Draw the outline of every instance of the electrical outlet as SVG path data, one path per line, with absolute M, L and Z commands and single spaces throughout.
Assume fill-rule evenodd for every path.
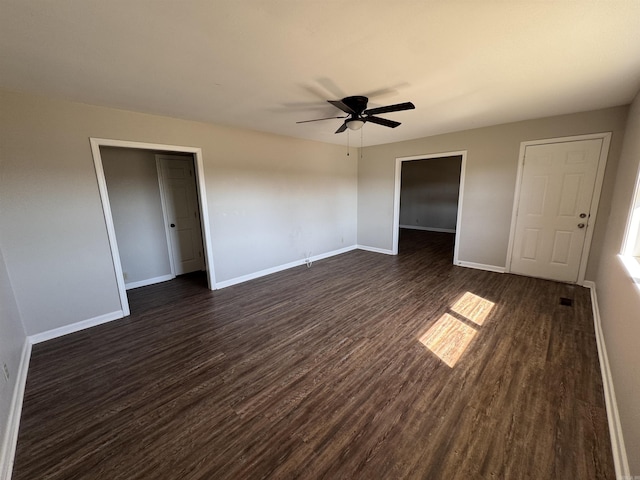
M 3 362 L 2 367 L 2 371 L 5 381 L 8 382 L 10 378 L 9 368 L 8 368 L 7 364 Z

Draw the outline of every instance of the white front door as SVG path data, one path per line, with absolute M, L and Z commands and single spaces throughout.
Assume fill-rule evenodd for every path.
M 169 247 L 176 275 L 187 273 L 204 269 L 203 246 L 193 161 L 188 158 L 158 156 L 163 200 L 163 208 L 168 229 Z
M 525 150 L 510 266 L 510 272 L 529 276 L 567 282 L 577 282 L 588 228 L 592 228 L 590 220 L 592 202 L 603 142 L 602 138 L 535 145 L 528 145 Z

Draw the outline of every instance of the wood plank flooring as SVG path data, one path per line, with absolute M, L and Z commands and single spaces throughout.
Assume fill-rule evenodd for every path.
M 611 479 L 615 478 L 588 292 L 583 288 L 541 280 L 451 266 L 453 236 L 403 230 L 399 257 L 356 251 L 214 292 L 207 291 L 198 275 L 130 291 L 131 317 L 33 346 L 13 479 L 462 479 Z M 451 360 L 458 356 L 452 368 L 431 350 Z M 573 299 L 573 306 L 560 306 L 560 297 Z

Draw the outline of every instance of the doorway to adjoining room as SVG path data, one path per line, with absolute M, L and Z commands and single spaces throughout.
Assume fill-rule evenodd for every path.
M 459 212 L 465 152 L 453 152 L 453 153 L 402 158 L 397 159 L 396 182 L 396 196 L 397 206 L 394 218 L 394 253 L 404 253 L 417 248 L 425 248 L 434 243 L 451 251 L 449 257 L 452 264 L 457 256 L 457 232 L 459 225 Z

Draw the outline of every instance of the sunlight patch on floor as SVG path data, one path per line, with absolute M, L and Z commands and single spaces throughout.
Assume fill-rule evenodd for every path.
M 481 297 L 467 291 L 451 308 L 452 311 L 462 316 L 476 324 L 482 326 L 495 304 Z
M 484 324 L 496 303 L 494 303 L 470 292 L 465 292 L 450 308 L 450 312 L 443 315 L 423 334 L 419 337 L 419 341 L 451 368 L 456 364 L 478 332 L 477 328 L 469 323 L 480 326 Z
M 424 345 L 450 367 L 453 367 L 457 362 L 477 333 L 477 331 L 451 315 L 446 313 L 424 334 L 419 338 L 420 342 Z

